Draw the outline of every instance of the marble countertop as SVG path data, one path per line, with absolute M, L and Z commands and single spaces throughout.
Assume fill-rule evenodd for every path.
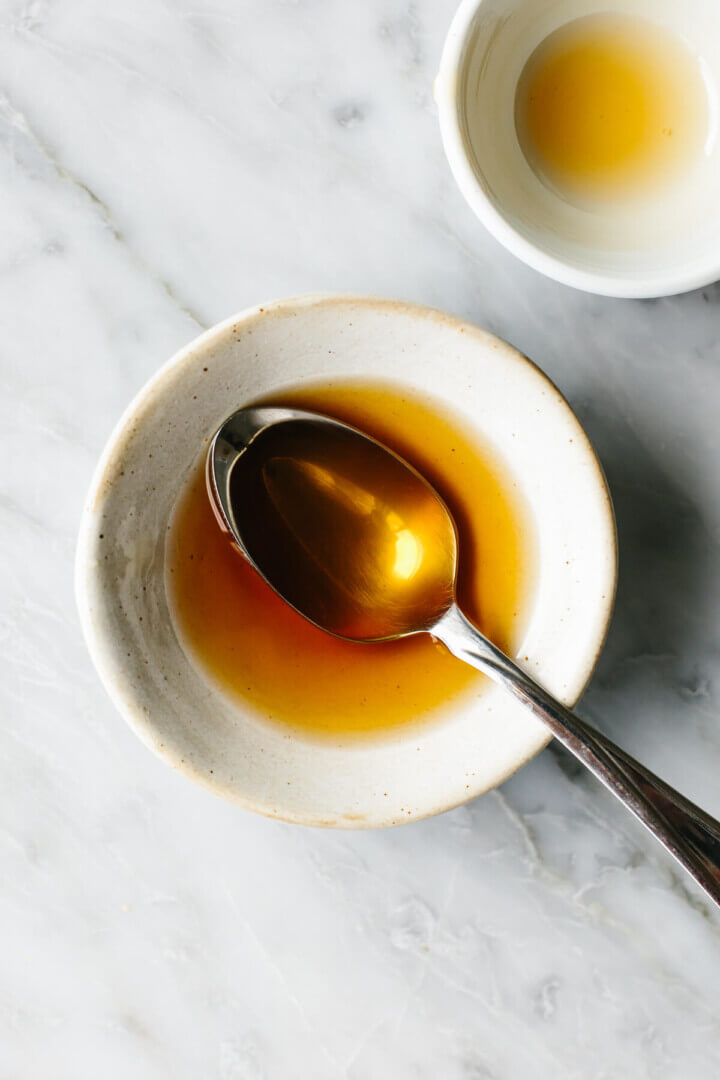
M 0 0 L 0 412 L 1 664 L 0 685 L 0 1074 L 4 1080 L 439 1080 L 715 1080 L 720 1074 L 720 918 L 653 840 L 561 750 L 548 750 L 496 792 L 443 817 L 395 830 L 349 834 L 298 829 L 247 815 L 188 783 L 150 755 L 111 708 L 89 663 L 73 606 L 72 567 L 78 517 L 95 460 L 121 409 L 158 365 L 202 328 L 256 301 L 315 290 L 361 291 L 433 304 L 484 324 L 536 359 L 568 395 L 600 452 L 616 502 L 621 548 L 620 591 L 611 637 L 583 707 L 589 718 L 710 811 L 720 816 L 720 423 L 720 287 L 657 302 L 610 301 L 566 289 L 523 267 L 488 237 L 456 191 L 441 149 L 430 88 L 455 0 L 122 0 Z

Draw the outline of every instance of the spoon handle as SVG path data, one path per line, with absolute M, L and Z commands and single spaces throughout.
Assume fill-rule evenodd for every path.
M 593 773 L 656 837 L 702 887 L 716 903 L 720 905 L 720 823 L 689 801 L 610 741 L 563 706 L 495 646 L 454 605 L 430 631 L 456 656 L 491 677 L 531 709 L 561 743 Z

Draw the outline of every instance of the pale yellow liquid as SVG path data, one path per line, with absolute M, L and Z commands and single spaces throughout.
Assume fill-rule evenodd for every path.
M 530 165 L 545 184 L 570 201 L 589 202 L 632 200 L 655 193 L 683 179 L 702 156 L 709 123 L 707 95 L 698 59 L 681 40 L 648 20 L 616 14 L 597 14 L 576 19 L 550 34 L 533 52 L 523 70 L 516 93 L 515 120 L 519 142 Z
M 203 467 L 198 467 L 176 509 L 168 542 L 168 589 L 175 623 L 185 647 L 214 682 L 265 720 L 314 737 L 367 737 L 393 731 L 442 714 L 442 706 L 462 694 L 482 694 L 487 685 L 483 677 L 424 634 L 389 643 L 363 644 L 340 640 L 316 628 L 280 599 L 232 546 L 218 525 L 208 500 Z M 435 486 L 451 509 L 458 527 L 460 553 L 458 595 L 464 611 L 505 651 L 516 649 L 532 595 L 534 553 L 531 522 L 515 481 L 495 455 L 446 411 L 391 384 L 339 383 L 283 392 L 276 402 L 328 413 L 373 435 L 408 460 Z

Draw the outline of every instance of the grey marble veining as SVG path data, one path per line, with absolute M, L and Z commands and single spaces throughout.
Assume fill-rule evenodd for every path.
M 617 615 L 583 710 L 619 742 L 720 816 L 720 469 L 720 287 L 656 302 L 611 301 L 567 290 L 524 268 L 486 236 L 456 191 L 441 151 L 430 90 L 453 1 L 343 0 L 0 0 L 0 432 L 0 641 L 0 1074 L 8 1080 L 211 1078 L 215 1080 L 622 1080 L 714 1080 L 720 1073 L 720 919 L 649 837 L 560 750 L 548 750 L 495 793 L 438 819 L 386 832 L 339 834 L 301 830 L 246 815 L 198 790 L 151 757 L 114 713 L 90 667 L 73 610 L 72 565 L 78 516 L 95 458 L 126 401 L 164 359 L 205 325 L 264 298 L 327 289 L 385 294 L 441 306 L 488 326 L 537 360 L 565 392 L 588 428 L 607 470 L 618 514 L 622 566 Z

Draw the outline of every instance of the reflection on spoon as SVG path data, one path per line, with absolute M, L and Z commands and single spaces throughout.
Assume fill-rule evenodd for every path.
M 383 588 L 389 577 L 407 583 L 418 574 L 422 565 L 424 548 L 421 540 L 398 513 L 367 490 L 341 474 L 335 469 L 288 457 L 272 457 L 263 466 L 263 478 L 272 503 L 290 532 L 311 559 L 332 578 L 334 586 L 350 594 L 360 587 L 360 577 L 366 585 L 373 582 L 375 592 Z M 340 552 L 346 557 L 342 575 L 332 569 Z M 368 602 L 373 603 L 373 589 L 366 594 Z
M 267 428 L 251 445 L 232 471 L 230 501 L 251 499 L 253 517 L 244 524 L 244 545 L 266 580 L 304 615 L 337 635 L 357 640 L 381 640 L 396 637 L 433 622 L 451 604 L 456 546 L 453 523 L 445 508 L 425 482 L 402 462 L 371 441 L 360 440 L 346 428 L 292 422 Z

